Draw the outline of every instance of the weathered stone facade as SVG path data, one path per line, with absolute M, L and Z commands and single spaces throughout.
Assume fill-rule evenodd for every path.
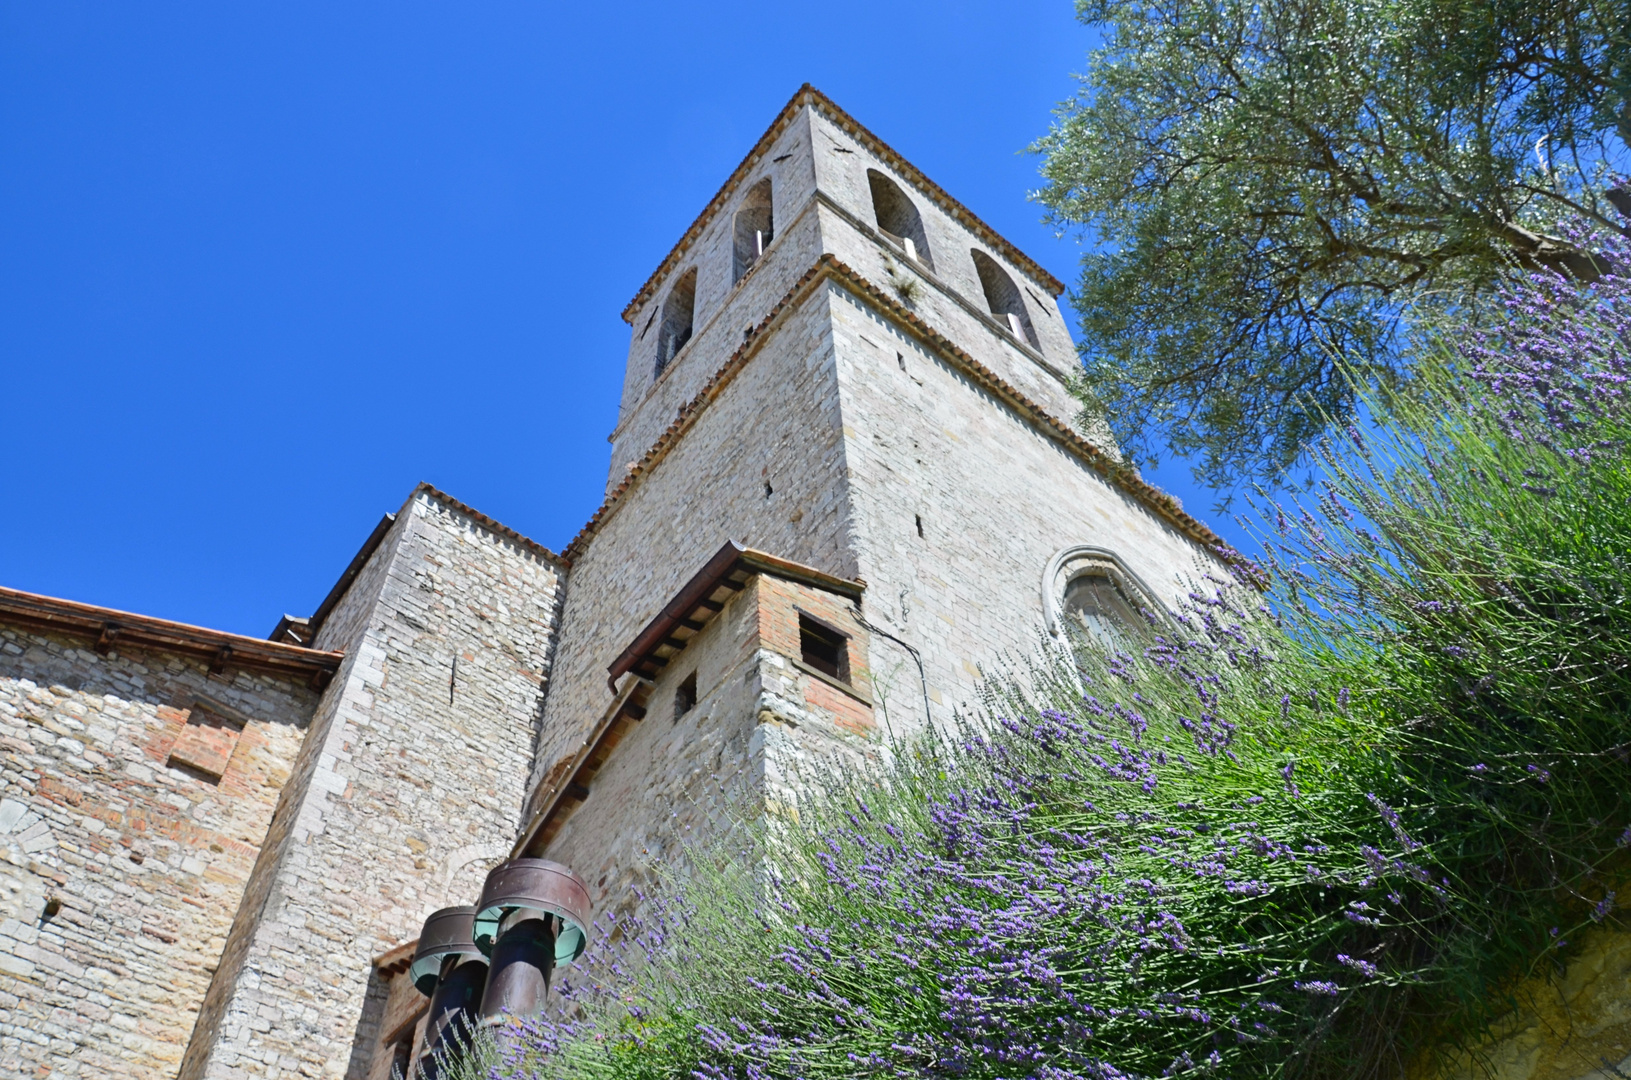
M 0 714 L 7 760 L 0 825 L 5 857 L 0 985 L 0 1076 L 385 1077 L 411 1053 L 424 1005 L 402 974 L 421 922 L 434 908 L 472 902 L 487 870 L 512 854 L 547 855 L 577 869 L 600 912 L 625 907 L 656 865 L 683 859 L 686 836 L 716 835 L 735 814 L 777 810 L 816 767 L 864 771 L 880 735 L 948 721 L 974 688 L 980 663 L 1037 645 L 1049 559 L 1076 544 L 1110 552 L 1152 603 L 1164 602 L 1210 564 L 1211 533 L 1123 466 L 1103 430 L 1079 427 L 1064 378 L 1076 360 L 1054 280 L 818 92 L 802 89 L 626 309 L 631 341 L 604 505 L 559 557 L 424 486 L 374 535 L 311 619 L 285 619 L 267 644 L 196 630 L 166 639 L 153 628 L 134 654 L 115 613 L 91 609 L 42 629 L 0 601 Z
M 549 857 L 573 867 L 584 879 L 598 911 L 622 911 L 633 906 L 636 888 L 650 886 L 649 867 L 681 858 L 687 836 L 718 837 L 731 820 L 759 812 L 766 798 L 787 800 L 802 768 L 863 762 L 875 748 L 876 721 L 868 666 L 869 636 L 847 600 L 814 587 L 761 574 L 735 595 L 654 681 L 646 718 L 622 741 L 595 778 L 581 809 L 574 809 L 547 845 Z M 846 678 L 831 677 L 801 660 L 799 615 L 812 616 L 846 636 Z M 683 708 L 679 689 L 689 681 L 695 699 Z
M 318 698 L 302 678 L 231 667 L 212 675 L 205 660 L 120 646 L 98 653 L 93 642 L 12 623 L 0 626 L 0 913 L 0 1077 L 173 1077 Z M 174 751 L 208 718 L 232 735 L 219 775 L 211 775 L 179 760 Z
M 1506 1002 L 1511 1010 L 1493 1023 L 1489 1038 L 1458 1053 L 1435 1052 L 1423 1053 L 1408 1071 L 1413 1080 L 1622 1080 L 1631 1070 L 1631 931 L 1622 925 L 1602 925 L 1586 930 L 1568 960 L 1505 989 L 1496 1000 Z
M 346 658 L 320 705 L 244 902 L 180 1074 L 182 1078 L 365 1074 L 382 1033 L 379 1009 L 365 1009 L 376 956 L 416 934 L 426 913 L 473 896 L 487 870 L 506 855 L 518 820 L 549 666 L 560 591 L 559 560 L 542 548 L 493 528 L 435 492 L 416 492 L 315 639 L 318 646 L 343 650 Z

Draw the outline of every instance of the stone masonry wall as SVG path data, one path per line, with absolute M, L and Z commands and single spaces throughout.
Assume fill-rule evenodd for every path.
M 823 250 L 832 253 L 878 287 L 890 291 L 892 277 L 918 283 L 918 296 L 910 303 L 923 318 L 981 362 L 1043 404 L 1060 419 L 1070 422 L 1081 406 L 1065 391 L 1062 378 L 1079 364 L 1074 345 L 1055 298 L 996 250 L 988 247 L 888 165 L 818 111 L 813 111 L 811 125 L 818 188 L 839 208 L 823 207 L 821 227 Z M 930 244 L 935 269 L 931 272 L 911 262 L 878 233 L 867 173 L 870 168 L 890 177 L 907 193 L 920 213 Z M 992 317 L 970 252 L 977 247 L 1004 268 L 1022 292 L 1041 346 L 1040 357 L 1018 345 L 1006 328 Z
M 215 678 L 196 660 L 153 652 L 94 652 L 87 643 L 0 625 L 0 1077 L 39 1080 L 75 1077 L 173 1078 L 276 803 L 297 755 L 318 695 L 301 683 L 228 668 Z M 181 741 L 198 734 L 206 711 L 230 721 L 208 730 L 222 770 L 219 776 L 188 767 L 171 756 Z
M 607 481 L 608 492 L 622 480 L 628 463 L 639 458 L 740 343 L 743 329 L 755 325 L 822 253 L 832 253 L 881 288 L 890 289 L 894 280 L 913 280 L 920 288 L 912 304 L 927 321 L 1067 423 L 1073 423 L 1081 406 L 1065 389 L 1063 377 L 1078 364 L 1075 348 L 1055 298 L 939 208 L 937 204 L 815 109 L 807 106 L 765 152 L 760 169 L 751 173 L 634 316 L 620 414 Z M 867 169 L 875 169 L 894 179 L 918 206 L 934 252 L 935 272 L 911 263 L 876 232 Z M 761 261 L 739 283 L 731 283 L 734 214 L 737 204 L 761 177 L 772 178 L 777 237 Z M 1003 266 L 1023 293 L 1041 344 L 1041 356 L 1021 345 L 991 317 L 970 251 L 978 247 Z M 698 270 L 695 335 L 660 377 L 654 375 L 656 321 L 670 285 L 693 266 Z M 1089 435 L 1112 457 L 1120 452 L 1106 426 L 1094 424 Z M 817 191 L 838 208 L 816 200 Z
M 757 325 L 822 251 L 811 200 L 813 177 L 805 117 L 801 116 L 773 143 L 747 182 L 739 186 L 734 198 L 740 200 L 760 178 L 772 179 L 775 237 L 761 258 L 738 282 L 732 283 L 735 201 L 719 212 L 640 310 L 634 313 L 618 426 L 614 434 L 607 489 L 613 488 L 624 478 L 627 463 L 642 456 L 673 420 L 679 407 L 691 400 L 744 339 L 744 329 Z M 654 373 L 657 326 L 652 316 L 659 315 L 670 285 L 693 266 L 699 270 L 693 338 L 658 377 Z
M 1515 1008 L 1497 1023 L 1487 1040 L 1460 1053 L 1436 1058 L 1432 1052 L 1422 1052 L 1405 1073 L 1412 1080 L 1620 1080 L 1631 1071 L 1631 934 L 1622 921 L 1612 920 L 1582 932 L 1578 946 L 1561 967 L 1554 967 L 1507 989 L 1502 997 Z
M 266 891 L 240 914 L 241 959 L 220 980 L 218 1015 L 190 1051 L 186 1077 L 364 1076 L 380 1038 L 381 1008 L 366 1008 L 373 958 L 417 933 L 424 917 L 437 907 L 472 902 L 488 869 L 506 856 L 517 826 L 558 612 L 560 570 L 546 552 L 490 530 L 427 490 L 415 494 L 318 639 L 322 648 L 344 647 L 347 658 L 319 710 L 302 762 L 311 777 L 286 807 L 286 830 L 264 868 Z
M 624 913 L 636 907 L 635 888 L 651 886 L 658 868 L 681 869 L 681 842 L 688 836 L 722 837 L 734 821 L 763 812 L 766 798 L 785 802 L 803 771 L 825 767 L 852 770 L 876 748 L 866 631 L 855 622 L 846 599 L 766 575 L 756 576 L 665 668 L 656 681 L 647 716 L 621 743 L 594 782 L 588 799 L 572 812 L 545 855 L 572 867 L 589 885 L 596 913 Z M 797 612 L 801 610 L 848 634 L 850 687 L 827 678 L 801 662 Z M 688 711 L 676 715 L 675 698 L 680 683 L 694 673 L 698 700 Z
M 1062 547 L 1089 543 L 1115 551 L 1162 604 L 1170 604 L 1216 565 L 1209 554 L 1048 434 L 1048 426 L 990 394 L 948 360 L 935 356 L 886 312 L 830 281 L 799 297 L 721 393 L 609 509 L 575 557 L 558 669 L 531 781 L 535 785 L 569 758 L 610 701 L 605 667 L 711 551 L 726 537 L 868 583 L 865 617 L 921 651 L 923 675 L 909 650 L 881 635 L 872 641 L 873 697 L 882 720 L 901 734 L 970 702 L 984 665 L 1029 652 L 1041 645 L 1043 568 Z M 778 247 L 733 291 L 706 286 L 729 272 L 731 203 L 711 219 L 637 315 L 609 488 L 623 480 L 624 466 L 646 452 L 737 346 L 736 325 L 754 325 L 783 296 L 777 291 L 830 251 L 1068 427 L 1079 409 L 1063 382 L 1077 359 L 1054 298 L 814 107 L 778 136 L 769 155 L 812 170 L 814 186 L 802 190 L 777 180 Z M 667 826 L 642 825 L 630 816 L 642 783 L 671 795 L 702 774 L 693 753 L 725 760 L 699 732 L 696 746 L 620 745 L 607 769 L 646 754 L 645 765 L 623 777 L 614 809 L 564 827 L 552 850 L 604 869 L 611 890 L 634 863 L 668 849 Z M 698 336 L 654 384 L 640 333 L 672 282 L 690 266 L 699 267 Z M 916 268 L 875 229 L 867 168 L 895 177 L 923 216 L 937 269 Z M 1024 291 L 1041 350 L 1022 346 L 989 315 L 971 253 L 976 248 L 993 256 Z M 711 720 L 725 742 L 774 737 L 773 724 L 750 736 L 747 718 Z M 788 226 L 786 203 L 801 192 L 809 200 Z M 1107 431 L 1087 432 L 1112 459 L 1117 453 Z M 732 197 L 744 196 L 760 173 L 750 171 Z
M 838 391 L 824 304 L 806 305 L 789 312 L 763 349 L 700 415 L 670 453 L 626 492 L 574 563 L 562 621 L 561 641 L 532 783 L 576 750 L 611 700 L 606 667 L 727 538 L 844 577 L 853 577 Z
M 277 873 L 297 829 L 304 835 L 322 825 L 320 813 L 307 817 L 306 804 L 322 798 L 313 786 L 344 790 L 344 782 L 334 775 L 332 756 L 323 751 L 357 659 L 353 652 L 367 629 L 375 598 L 384 586 L 409 524 L 401 514 L 321 628 L 324 642 L 349 654 L 320 702 L 306 740 L 274 814 L 191 1037 L 178 1074 L 179 1080 L 194 1080 L 205 1075 L 218 1051 L 230 1010 L 236 1009 L 234 1020 L 240 1029 L 247 1023 L 269 1031 L 271 1018 L 279 1015 L 275 1004 L 268 1005 L 269 1016 L 255 1016 L 243 993 L 244 970 L 269 905 L 281 884 Z M 286 1063 L 274 1052 L 260 1062 L 240 1061 L 245 1073 L 261 1063 L 274 1069 Z M 258 971 L 247 977 L 258 982 Z
M 1037 649 L 1042 637 L 1042 576 L 1048 560 L 1064 546 L 1089 543 L 1113 550 L 1155 592 L 1154 601 L 1169 606 L 1211 567 L 1211 556 L 1001 401 L 902 333 L 894 322 L 839 285 L 827 286 L 839 376 L 850 490 L 856 524 L 859 574 L 868 581 L 867 618 L 922 651 L 935 710 L 970 701 L 981 666 Z M 891 714 L 922 720 L 917 668 L 899 647 L 882 639 L 874 645 L 874 677 Z

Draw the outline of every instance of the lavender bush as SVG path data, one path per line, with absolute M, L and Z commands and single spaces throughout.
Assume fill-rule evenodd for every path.
M 774 820 L 736 848 L 701 850 L 636 920 L 602 927 L 598 946 L 563 981 L 562 1010 L 465 1062 L 482 1075 L 656 1078 L 978 1077 L 1073 1078 L 1399 1074 L 1406 1052 L 1477 1040 L 1509 981 L 1559 963 L 1582 927 L 1616 918 L 1615 891 L 1631 829 L 1625 786 L 1631 737 L 1631 456 L 1627 455 L 1631 283 L 1609 276 L 1588 290 L 1541 275 L 1514 283 L 1484 326 L 1437 328 L 1409 393 L 1370 402 L 1380 426 L 1325 449 L 1323 485 L 1304 504 L 1265 507 L 1262 555 L 1198 584 L 1182 610 L 1108 652 L 1089 640 L 987 681 L 982 709 L 955 733 L 899 745 L 880 776 L 835 778 L 791 820 Z M 1631 265 L 1623 244 L 1604 252 L 1616 266 Z

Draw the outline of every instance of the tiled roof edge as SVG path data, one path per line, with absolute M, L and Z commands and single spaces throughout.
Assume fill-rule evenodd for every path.
M 1116 486 L 1189 538 L 1213 550 L 1227 549 L 1225 542 L 1205 524 L 1184 511 L 1174 498 L 1140 478 L 1133 469 L 1112 457 L 927 324 L 920 317 L 829 253 L 821 255 L 754 329 L 750 336 L 723 364 L 635 465 L 562 552 L 568 564 L 577 558 L 631 488 L 664 458 L 708 403 L 720 394 L 764 343 L 765 333 L 825 279 L 837 279 L 888 313 L 941 355 L 1010 405 L 1025 414 Z
M 427 494 L 436 500 L 470 518 L 486 529 L 513 541 L 527 549 L 544 560 L 564 569 L 570 568 L 570 562 L 567 558 L 496 520 L 426 482 L 422 482 L 414 489 L 409 501 L 421 494 Z
M 0 587 L 0 621 L 92 641 L 99 652 L 131 646 L 143 649 L 189 655 L 221 665 L 280 674 L 331 675 L 343 661 L 343 653 L 317 650 L 90 604 Z

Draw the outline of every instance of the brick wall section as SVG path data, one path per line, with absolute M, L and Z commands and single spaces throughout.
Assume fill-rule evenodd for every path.
M 857 620 L 849 600 L 821 590 L 764 574 L 758 580 L 758 631 L 760 648 L 792 663 L 777 666 L 781 677 L 767 683 L 772 692 L 783 694 L 793 705 L 775 705 L 771 711 L 788 716 L 807 716 L 800 726 L 821 728 L 823 734 L 837 738 L 841 734 L 868 737 L 875 728 L 871 698 L 872 681 L 867 632 Z M 799 613 L 805 614 L 845 635 L 848 675 L 847 686 L 802 663 Z
M 766 801 L 785 802 L 799 783 L 799 772 L 815 767 L 857 768 L 876 748 L 869 696 L 868 639 L 843 598 L 768 575 L 757 575 L 658 675 L 646 718 L 621 742 L 592 785 L 589 798 L 572 812 L 545 855 L 574 868 L 589 886 L 596 913 L 627 912 L 637 906 L 635 889 L 652 885 L 657 869 L 683 870 L 683 841 L 689 836 L 721 837 L 735 820 L 761 813 Z M 852 688 L 839 687 L 801 663 L 797 613 L 801 610 L 846 634 Z M 679 684 L 694 673 L 698 698 L 690 710 L 677 717 L 674 703 Z
M 246 904 L 235 929 L 242 955 L 222 973 L 208 1030 L 203 1023 L 182 1075 L 216 1077 L 367 1076 L 381 1032 L 382 995 L 367 1009 L 373 957 L 417 933 L 424 917 L 437 907 L 472 902 L 488 869 L 506 855 L 517 825 L 558 612 L 560 569 L 545 552 L 490 530 L 427 491 L 416 493 L 322 632 L 319 646 L 345 649 L 348 658 L 324 698 L 302 756 L 302 784 L 292 784 L 272 853 L 257 873 L 264 891 Z M 450 704 L 449 683 L 455 655 L 459 673 Z
M 228 668 L 215 678 L 196 660 L 151 652 L 112 651 L 100 656 L 85 643 L 0 625 L 0 1078 L 174 1077 L 281 790 L 289 776 L 318 695 L 299 683 Z M 215 728 L 217 749 L 227 751 L 218 779 L 170 762 L 177 742 L 207 708 L 233 722 Z M 43 914 L 48 900 L 61 906 L 48 918 Z

